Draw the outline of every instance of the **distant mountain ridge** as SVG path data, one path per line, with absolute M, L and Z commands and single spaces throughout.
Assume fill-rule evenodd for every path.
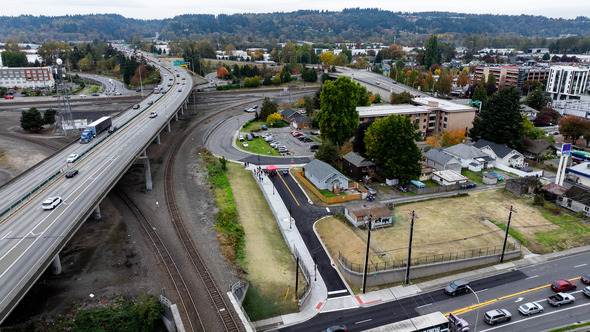
M 300 11 L 253 14 L 210 15 L 206 14 L 188 14 L 160 20 L 143 20 L 128 18 L 115 14 L 70 15 L 53 17 L 23 15 L 15 17 L 0 16 L 0 40 L 17 39 L 24 42 L 66 41 L 126 39 L 133 35 L 149 38 L 159 32 L 162 39 L 169 40 L 215 38 L 222 36 L 238 36 L 248 41 L 276 39 L 282 42 L 289 40 L 306 40 L 314 42 L 355 41 L 380 41 L 391 42 L 398 38 L 404 39 L 433 34 L 450 34 L 462 37 L 472 34 L 491 36 L 557 37 L 563 35 L 590 36 L 590 19 L 586 17 L 579 17 L 575 19 L 549 18 L 541 16 L 519 15 L 466 14 L 462 13 L 436 12 L 405 13 L 375 9 L 352 8 L 338 11 L 298 10 Z

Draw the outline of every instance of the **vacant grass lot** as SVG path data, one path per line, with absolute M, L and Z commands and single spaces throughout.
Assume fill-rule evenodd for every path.
M 232 163 L 228 163 L 227 175 L 230 182 L 240 220 L 245 232 L 245 259 L 243 265 L 246 275 L 246 279 L 251 283 L 243 305 L 252 321 L 298 311 L 298 305 L 294 296 L 295 274 L 295 261 L 283 239 L 280 231 L 263 195 L 251 174 L 240 165 Z M 300 290 L 304 288 L 305 279 L 300 275 Z
M 395 206 L 394 212 L 394 226 L 372 231 L 370 260 L 375 263 L 394 260 L 406 259 L 409 234 L 411 210 L 418 214 L 415 220 L 412 253 L 413 258 L 502 245 L 505 224 L 507 220 L 510 206 L 515 208 L 511 221 L 511 234 L 532 252 L 542 254 L 590 244 L 590 226 L 568 213 L 550 204 L 545 207 L 533 206 L 530 200 L 510 193 L 504 190 L 476 193 L 463 197 L 445 198 Z M 333 257 L 337 260 L 339 251 L 352 262 L 363 264 L 366 247 L 366 231 L 358 229 L 335 218 L 328 218 L 316 223 L 317 230 Z M 485 220 L 494 221 L 499 227 L 489 225 Z

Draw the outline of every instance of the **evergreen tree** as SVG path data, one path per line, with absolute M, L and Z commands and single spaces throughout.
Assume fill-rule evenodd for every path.
M 542 109 L 548 104 L 551 100 L 548 94 L 545 92 L 539 87 L 538 87 L 534 90 L 528 95 L 525 101 L 525 104 L 530 107 L 540 111 Z
M 278 111 L 278 105 L 275 101 L 271 101 L 269 97 L 265 97 L 263 101 L 259 117 L 261 120 L 266 121 L 268 116 Z
M 20 120 L 22 129 L 29 132 L 38 132 L 43 129 L 44 121 L 40 113 L 37 109 L 33 107 L 26 111 L 22 111 Z
M 44 124 L 46 124 L 50 125 L 56 122 L 55 116 L 57 112 L 55 109 L 51 108 L 49 109 L 48 109 L 44 112 L 43 117 Z
M 429 39 L 427 44 L 424 56 L 424 64 L 427 69 L 430 69 L 431 66 L 435 64 L 440 64 L 441 60 L 441 52 L 438 46 L 437 38 L 433 33 Z
M 474 119 L 473 126 L 469 132 L 469 136 L 474 140 L 478 140 L 482 138 L 500 144 L 506 144 L 517 149 L 521 147 L 523 134 L 523 120 L 520 111 L 520 91 L 514 86 L 509 86 L 495 93 L 487 102 L 486 107 L 479 116 Z

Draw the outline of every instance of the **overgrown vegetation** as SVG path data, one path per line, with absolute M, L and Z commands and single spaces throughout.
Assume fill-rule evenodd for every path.
M 232 190 L 226 175 L 225 164 L 221 162 L 206 151 L 202 151 L 202 156 L 205 162 L 207 170 L 209 183 L 213 189 L 215 194 L 215 201 L 219 210 L 214 216 L 216 220 L 216 228 L 218 232 L 218 239 L 222 247 L 222 253 L 229 263 L 233 265 L 240 262 L 244 259 L 244 244 L 245 244 L 243 227 L 239 224 L 239 217 L 236 208 Z

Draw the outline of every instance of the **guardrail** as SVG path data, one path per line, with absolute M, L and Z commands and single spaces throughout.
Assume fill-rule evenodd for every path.
M 0 218 L 2 218 L 13 210 L 18 207 L 23 203 L 30 197 L 59 175 L 63 173 L 63 170 L 60 170 L 49 177 L 36 187 L 0 213 Z M 109 133 L 104 137 L 97 142 L 79 155 L 73 162 L 75 162 L 92 151 L 99 146 L 103 142 L 118 131 L 128 125 L 128 124 L 150 108 L 153 105 L 149 105 L 143 108 L 136 114 L 113 131 Z M 161 94 L 156 100 L 156 102 L 163 98 L 167 94 Z M 12 214 L 1 220 L 3 221 L 11 216 Z M 168 91 L 173 90 L 171 87 Z

